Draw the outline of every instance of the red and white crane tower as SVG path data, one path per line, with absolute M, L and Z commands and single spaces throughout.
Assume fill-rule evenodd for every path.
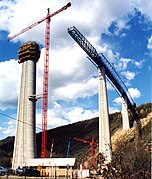
M 49 52 L 50 34 L 50 25 L 51 17 L 55 16 L 56 15 L 71 6 L 71 3 L 69 2 L 64 6 L 60 9 L 51 14 L 50 13 L 49 9 L 48 8 L 48 12 L 47 16 L 36 22 L 29 26 L 25 28 L 21 31 L 14 35 L 8 38 L 10 39 L 7 40 L 11 40 L 20 35 L 36 26 L 42 22 L 46 20 L 46 24 L 45 41 L 45 49 L 44 64 L 44 68 L 43 85 L 43 93 L 42 116 L 42 139 L 41 158 L 46 158 L 47 140 L 47 110 L 48 104 L 47 106 L 48 98 L 48 82 L 49 64 Z
M 91 145 L 91 149 L 92 159 L 92 164 L 94 167 L 95 163 L 95 148 L 94 150 L 95 145 L 94 141 L 94 137 L 92 137 L 92 141 L 88 141 L 83 139 L 74 137 L 73 140 L 76 140 L 81 142 L 86 143 L 90 145 Z

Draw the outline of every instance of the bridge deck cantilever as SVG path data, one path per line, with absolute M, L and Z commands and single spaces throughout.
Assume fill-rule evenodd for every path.
M 108 78 L 114 85 L 121 95 L 121 96 L 125 98 L 128 105 L 128 110 L 129 108 L 134 115 L 135 113 L 135 108 L 136 106 L 130 94 L 129 93 L 127 88 L 112 65 L 110 63 L 103 54 L 98 54 L 96 50 L 86 38 L 73 26 L 73 27 L 68 28 L 68 32 L 71 36 L 79 45 L 88 55 L 98 67 L 104 67 L 106 72 L 106 75 Z

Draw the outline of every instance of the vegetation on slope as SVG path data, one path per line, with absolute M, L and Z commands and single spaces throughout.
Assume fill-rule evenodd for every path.
M 111 165 L 109 166 L 105 169 L 105 173 L 102 175 L 106 178 L 108 178 L 112 177 L 113 179 L 117 178 L 118 179 L 136 178 L 145 179 L 149 179 L 151 175 L 151 146 L 151 135 L 150 137 L 151 130 L 151 126 L 152 112 L 146 117 L 148 118 L 144 118 L 141 120 L 142 130 L 142 140 L 138 143 L 138 147 L 136 149 L 134 142 L 134 130 L 133 128 L 126 131 L 118 131 L 112 136 L 113 148 L 113 159 Z
M 0 140 L 0 166 L 9 167 L 10 167 L 11 163 L 12 156 L 13 154 L 14 138 L 15 137 L 7 137 L 6 139 Z

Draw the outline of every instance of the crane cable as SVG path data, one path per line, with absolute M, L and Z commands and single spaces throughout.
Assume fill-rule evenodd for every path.
M 0 116 L 1 115 L 8 118 L 12 119 L 16 121 L 18 121 L 27 125 L 32 126 L 34 126 L 26 122 L 20 120 L 13 117 L 0 112 Z M 42 128 L 38 127 L 35 128 L 42 130 Z

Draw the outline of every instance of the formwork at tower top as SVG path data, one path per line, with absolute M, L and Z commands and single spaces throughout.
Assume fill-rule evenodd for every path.
M 33 59 L 37 62 L 40 57 L 40 53 L 39 46 L 36 42 L 29 41 L 31 42 L 28 42 L 22 45 L 20 48 L 18 55 L 18 63 L 22 63 L 27 60 L 29 59 Z

